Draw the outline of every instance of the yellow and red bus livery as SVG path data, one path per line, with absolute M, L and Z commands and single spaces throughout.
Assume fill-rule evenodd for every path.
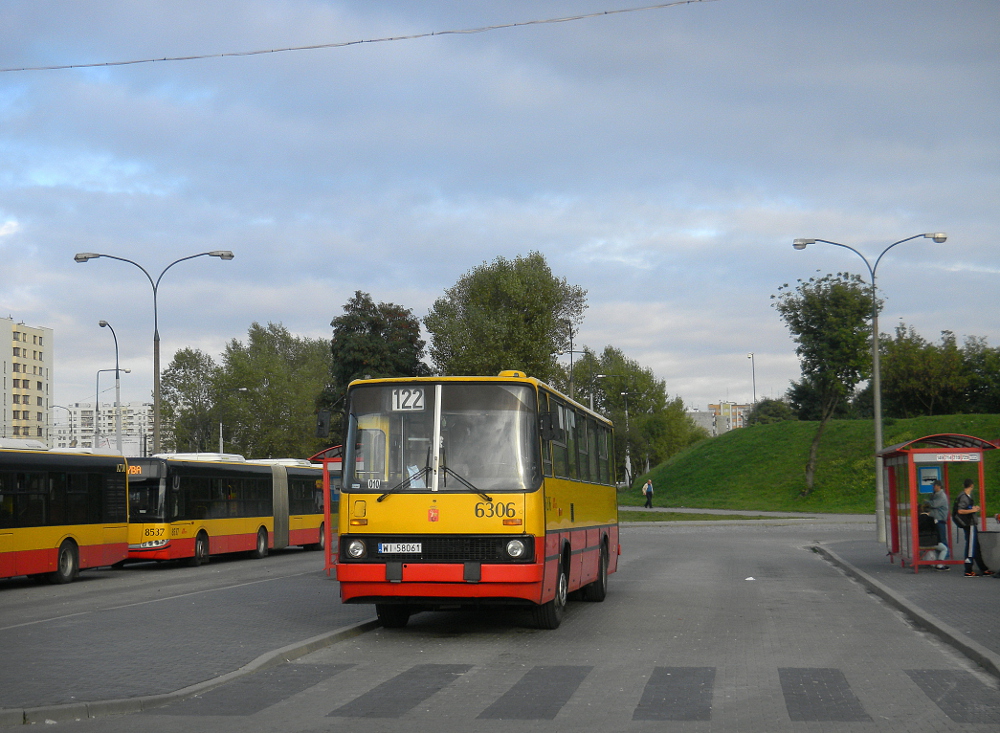
M 266 556 L 269 550 L 298 545 L 320 550 L 325 544 L 322 469 L 297 460 L 247 461 L 235 454 L 164 454 L 149 458 L 131 459 L 129 466 L 130 515 L 128 557 L 132 560 L 164 560 L 187 559 L 192 566 L 207 562 L 211 554 L 250 552 L 257 558 Z
M 612 425 L 608 420 L 520 372 L 504 372 L 499 376 L 361 380 L 351 383 L 346 400 L 347 422 L 340 506 L 338 547 L 330 551 L 326 563 L 335 567 L 343 603 L 373 603 L 382 625 L 400 627 L 418 610 L 468 604 L 521 604 L 532 608 L 537 625 L 554 629 L 561 621 L 569 593 L 582 588 L 585 599 L 604 600 L 608 574 L 616 571 L 619 548 L 617 506 L 613 472 Z
M 64 583 L 73 580 L 81 569 L 113 565 L 127 557 L 128 547 L 126 461 L 122 456 L 50 451 L 37 441 L 22 441 L 29 449 L 0 449 L 0 578 L 26 575 L 47 577 L 51 582 Z M 16 441 L 3 441 L 7 445 L 15 445 Z

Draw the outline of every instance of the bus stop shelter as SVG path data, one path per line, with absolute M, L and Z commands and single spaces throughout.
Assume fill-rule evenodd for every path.
M 893 563 L 898 558 L 903 567 L 910 566 L 918 573 L 921 566 L 940 565 L 961 565 L 964 558 L 956 558 L 954 552 L 953 523 L 950 518 L 950 510 L 967 477 L 976 482 L 973 497 L 981 508 L 979 516 L 980 532 L 986 529 L 986 494 L 983 455 L 985 451 L 997 448 L 996 444 L 981 438 L 958 434 L 939 434 L 922 437 L 882 449 L 886 506 L 885 511 L 890 523 L 886 538 L 888 553 Z M 948 547 L 952 551 L 948 560 L 922 559 L 922 550 L 919 539 L 918 522 L 921 505 L 932 496 L 934 481 L 941 481 L 949 498 Z

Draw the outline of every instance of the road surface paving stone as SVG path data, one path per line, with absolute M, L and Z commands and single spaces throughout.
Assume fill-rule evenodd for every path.
M 624 557 L 605 604 L 572 603 L 560 630 L 544 632 L 529 628 L 527 615 L 500 613 L 426 613 L 415 615 L 406 629 L 379 629 L 300 658 L 295 667 L 317 667 L 305 677 L 319 682 L 265 708 L 248 706 L 249 715 L 169 713 L 169 708 L 73 724 L 79 732 L 158 731 L 245 731 L 250 720 L 255 731 L 494 731 L 589 730 L 782 731 L 949 731 L 996 730 L 1000 703 L 996 682 L 932 636 L 917 632 L 907 621 L 808 548 L 817 543 L 872 553 L 871 527 L 846 528 L 832 523 L 713 527 L 705 525 L 630 526 L 623 529 Z M 491 720 L 481 716 L 527 679 L 547 679 L 546 668 L 587 670 L 569 697 L 557 689 L 525 706 L 525 717 Z M 640 717 L 654 693 L 665 699 L 679 694 L 663 687 L 664 668 L 697 677 L 680 683 L 709 697 L 708 716 L 678 718 Z M 378 717 L 380 711 L 400 710 L 398 681 L 433 670 L 451 670 L 445 680 L 394 717 Z M 336 712 L 367 698 L 366 716 L 351 719 Z M 801 705 L 799 683 L 827 689 Z M 961 593 L 967 584 L 950 593 L 953 605 L 968 605 Z M 947 573 L 920 573 L 925 580 L 946 580 Z M 266 685 L 259 673 L 239 682 Z M 889 565 L 900 576 L 913 572 Z M 985 577 L 967 582 L 994 583 Z M 805 717 L 795 721 L 793 707 Z M 848 709 L 854 722 L 843 720 Z

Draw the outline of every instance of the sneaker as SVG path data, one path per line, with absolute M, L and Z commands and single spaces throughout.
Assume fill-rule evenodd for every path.
M 990 576 L 994 575 L 994 571 L 987 569 L 982 572 L 983 577 L 984 576 Z
M 935 566 L 935 569 L 941 571 L 946 571 L 950 569 L 949 566 L 943 565 L 942 565 Z
M 973 571 L 969 571 L 964 573 L 965 578 L 966 577 L 978 577 L 978 575 Z

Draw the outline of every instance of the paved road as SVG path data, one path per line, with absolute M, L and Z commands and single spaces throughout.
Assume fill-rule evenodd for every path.
M 168 693 L 234 670 L 273 650 L 374 617 L 371 607 L 341 605 L 335 584 L 322 571 L 322 554 L 289 549 L 260 560 L 213 558 L 209 565 L 194 569 L 171 564 L 132 565 L 123 570 L 85 571 L 74 584 L 53 586 L 22 579 L 0 581 L 0 646 L 3 662 L 0 666 L 0 708 L 8 709 Z
M 530 629 L 526 618 L 500 614 L 425 613 L 414 617 L 407 629 L 374 631 L 314 652 L 289 664 L 242 677 L 205 693 L 137 714 L 64 725 L 81 733 L 200 731 L 393 731 L 447 733 L 451 731 L 671 730 L 714 731 L 897 731 L 909 733 L 995 730 L 1000 719 L 1000 697 L 995 680 L 933 636 L 918 631 L 897 612 L 810 549 L 815 543 L 866 541 L 872 530 L 863 524 L 708 524 L 632 525 L 623 529 L 624 558 L 603 604 L 574 603 L 559 630 L 546 632 Z

